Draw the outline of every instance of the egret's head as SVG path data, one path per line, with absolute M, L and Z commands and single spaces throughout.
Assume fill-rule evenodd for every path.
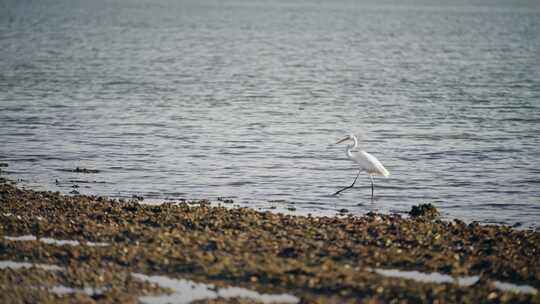
M 351 133 L 352 134 L 350 134 L 336 142 L 336 144 L 341 144 L 339 143 L 345 142 L 351 140 L 349 141 L 354 141 L 355 135 Z

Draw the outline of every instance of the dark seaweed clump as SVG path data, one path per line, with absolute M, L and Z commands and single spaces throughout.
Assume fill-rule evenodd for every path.
M 420 218 L 430 219 L 434 219 L 440 216 L 439 212 L 434 205 L 433 205 L 429 203 L 427 204 L 421 204 L 417 206 L 413 206 L 410 212 L 409 213 L 411 217 Z
M 95 169 L 91 169 L 76 167 L 73 171 L 73 172 L 80 173 L 99 173 L 100 171 Z

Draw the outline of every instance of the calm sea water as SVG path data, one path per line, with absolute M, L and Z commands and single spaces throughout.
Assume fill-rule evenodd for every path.
M 3 175 L 23 180 L 23 184 L 42 189 L 128 197 L 138 193 L 148 199 L 194 199 L 226 197 L 261 210 L 295 208 L 297 213 L 332 214 L 344 207 L 354 215 L 371 211 L 406 212 L 415 204 L 433 202 L 445 217 L 537 228 L 540 224 L 540 3 L 536 1 L 420 1 L 310 1 L 200 1 L 140 0 L 84 1 L 61 0 L 55 1 L 0 1 L 0 161 L 9 164 Z M 332 144 L 351 131 L 361 136 L 361 147 L 378 157 L 391 173 L 390 179 L 375 179 L 375 202 L 370 201 L 370 178 L 362 174 L 356 187 L 335 198 L 330 194 L 353 181 L 356 171 L 345 155 L 345 147 Z M 94 174 L 66 172 L 77 167 L 101 170 Z

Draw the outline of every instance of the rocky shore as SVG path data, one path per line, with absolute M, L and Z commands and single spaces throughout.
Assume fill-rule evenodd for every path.
M 416 303 L 420 302 L 441 303 L 540 303 L 540 232 L 526 230 L 519 231 L 507 226 L 469 224 L 456 220 L 451 222 L 438 220 L 436 210 L 430 210 L 425 217 L 418 207 L 413 216 L 370 214 L 363 216 L 317 217 L 295 216 L 237 208 L 210 206 L 207 201 L 170 203 L 154 206 L 93 196 L 68 196 L 57 193 L 26 190 L 4 179 L 0 185 L 0 303 L 62 303 L 66 302 L 91 303 L 164 303 L 162 295 L 183 294 L 171 284 L 160 284 L 156 277 L 176 282 L 182 279 L 207 285 L 207 297 L 194 298 L 193 303 L 247 303 L 270 302 L 303 303 Z M 243 296 L 237 288 L 255 293 L 268 296 Z M 170 302 L 190 302 L 186 295 Z M 204 287 L 192 285 L 192 289 Z

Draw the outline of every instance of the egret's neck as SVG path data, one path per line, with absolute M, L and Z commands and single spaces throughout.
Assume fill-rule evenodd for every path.
M 352 150 L 357 148 L 358 146 L 358 139 L 356 139 L 356 136 L 353 136 L 352 140 L 354 141 L 351 144 L 347 145 L 347 148 L 345 150 L 347 154 L 347 155 L 350 159 L 352 156 Z
M 351 149 L 354 149 L 358 147 L 358 141 L 356 137 L 357 136 L 352 136 L 352 139 L 354 143 L 353 144 L 351 147 Z
M 356 148 L 358 147 L 358 141 L 356 137 L 353 137 L 352 139 L 353 141 L 354 142 L 348 145 L 347 145 L 346 149 L 346 153 L 349 158 L 353 156 L 352 155 L 351 151 Z
M 351 144 L 352 145 L 347 145 L 346 150 L 346 154 L 348 158 L 351 158 L 352 156 L 351 150 L 352 150 L 354 146 Z

